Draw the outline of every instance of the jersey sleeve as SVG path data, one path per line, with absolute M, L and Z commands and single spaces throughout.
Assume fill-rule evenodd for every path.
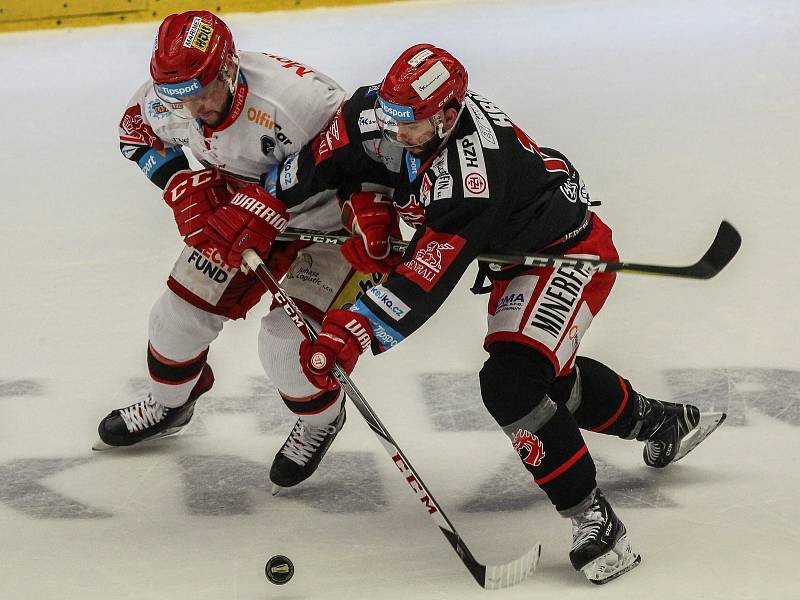
M 368 88 L 361 88 L 338 108 L 333 117 L 300 151 L 287 157 L 277 174 L 277 196 L 290 206 L 294 206 L 319 193 L 334 190 L 342 199 L 370 184 L 393 188 L 397 176 L 380 157 L 370 153 L 367 149 L 376 148 L 380 144 L 370 126 L 365 127 L 362 116 L 365 92 Z
M 318 132 L 324 128 L 345 99 L 345 92 L 335 81 L 316 71 L 310 71 L 305 76 L 293 78 L 284 88 L 280 97 L 282 102 L 276 105 L 284 131 L 276 123 L 276 134 L 280 139 L 275 148 L 275 156 L 280 161 L 301 150 L 303 146 L 310 142 Z
M 384 283 L 373 287 L 356 302 L 351 309 L 366 316 L 372 326 L 375 342 L 372 349 L 377 354 L 395 346 L 423 325 L 440 308 L 474 259 L 487 249 L 494 232 L 502 225 L 504 210 L 504 173 L 500 170 L 489 174 L 489 189 L 496 189 L 489 198 L 464 198 L 462 193 L 433 203 L 428 207 L 425 224 L 417 229 L 400 263 Z
M 180 146 L 168 142 L 171 138 L 166 137 L 163 132 L 168 128 L 168 121 L 177 117 L 172 116 L 154 94 L 150 92 L 151 86 L 145 83 L 131 99 L 119 123 L 119 132 L 120 150 L 125 157 L 137 164 L 146 177 L 160 188 L 165 188 L 170 178 L 176 173 L 190 168 L 187 158 Z M 158 121 L 166 121 L 162 124 Z

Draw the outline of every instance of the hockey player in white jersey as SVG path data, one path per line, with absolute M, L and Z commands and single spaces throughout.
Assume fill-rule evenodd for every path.
M 206 359 L 209 346 L 229 319 L 243 318 L 266 291 L 256 278 L 240 271 L 241 253 L 251 247 L 260 253 L 279 276 L 288 271 L 285 288 L 314 318 L 320 319 L 327 309 L 354 301 L 354 292 L 372 283 L 372 275 L 355 271 L 336 248 L 295 243 L 272 243 L 289 221 L 294 226 L 329 231 L 341 229 L 340 210 L 334 193 L 320 193 L 288 208 L 270 193 L 282 159 L 301 148 L 330 120 L 346 95 L 339 85 L 314 69 L 291 60 L 266 53 L 237 52 L 229 28 L 211 12 L 193 11 L 167 17 L 159 27 L 150 64 L 151 77 L 133 96 L 120 123 L 121 152 L 163 191 L 164 202 L 172 209 L 179 233 L 187 243 L 170 273 L 166 289 L 150 311 L 148 352 L 149 394 L 130 406 L 113 411 L 101 421 L 96 449 L 126 446 L 179 431 L 191 419 L 196 400 L 213 386 L 214 376 Z M 264 369 L 291 408 L 302 415 L 283 449 L 303 477 L 309 476 L 344 421 L 343 394 L 322 392 L 310 384 L 296 366 L 299 334 L 282 311 L 272 311 L 263 318 L 257 345 Z M 316 412 L 341 407 L 334 426 L 313 421 Z M 207 168 L 193 172 L 183 150 L 187 149 Z

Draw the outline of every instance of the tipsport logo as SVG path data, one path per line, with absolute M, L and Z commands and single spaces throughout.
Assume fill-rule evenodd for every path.
M 199 92 L 203 88 L 197 79 L 193 79 L 186 82 L 175 84 L 160 84 L 156 85 L 157 90 L 161 95 L 174 98 L 181 98 L 191 96 Z
M 415 120 L 414 113 L 411 107 L 397 105 L 386 101 L 379 97 L 379 103 L 384 113 L 398 121 L 411 121 Z

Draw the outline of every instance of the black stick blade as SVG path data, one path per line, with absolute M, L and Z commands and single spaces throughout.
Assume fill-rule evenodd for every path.
M 722 221 L 712 244 L 700 260 L 694 264 L 687 266 L 669 266 L 633 263 L 622 262 L 618 263 L 608 263 L 604 269 L 608 271 L 622 271 L 671 276 L 694 279 L 710 279 L 719 273 L 732 259 L 737 253 L 741 245 L 741 236 L 733 226 L 727 221 Z
M 730 262 L 740 249 L 742 240 L 741 236 L 729 221 L 722 221 L 715 238 L 705 255 L 692 267 L 695 273 L 698 278 L 708 279 L 713 277 L 717 274 Z

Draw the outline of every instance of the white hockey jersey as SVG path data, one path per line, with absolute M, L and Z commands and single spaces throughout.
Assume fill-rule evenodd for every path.
M 211 129 L 197 120 L 180 118 L 169 111 L 158 98 L 150 81 L 143 84 L 131 99 L 120 123 L 120 145 L 123 155 L 137 163 L 144 174 L 159 187 L 164 188 L 172 175 L 190 167 L 182 149 L 186 147 L 201 164 L 221 170 L 234 187 L 261 182 L 269 189 L 268 174 L 276 172 L 283 160 L 303 147 L 329 122 L 344 99 L 346 93 L 335 81 L 311 68 L 286 58 L 266 53 L 239 52 L 240 76 L 228 116 L 217 128 Z M 318 195 L 290 208 L 290 226 L 324 230 L 341 228 L 340 211 L 332 193 Z

